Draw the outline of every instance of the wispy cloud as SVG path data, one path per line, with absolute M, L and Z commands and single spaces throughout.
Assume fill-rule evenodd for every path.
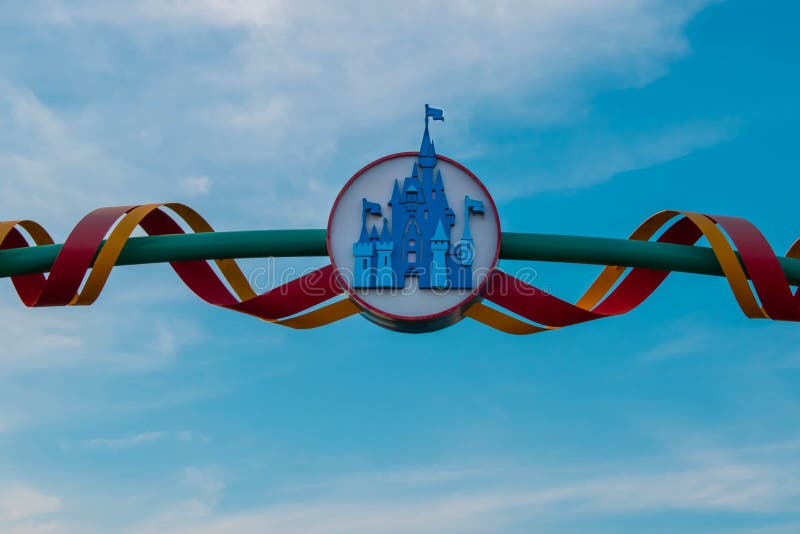
M 727 326 L 719 321 L 693 315 L 670 321 L 661 336 L 662 340 L 642 352 L 640 358 L 644 363 L 657 364 L 671 359 L 692 356 L 701 356 L 707 358 L 723 358 L 731 364 L 747 367 L 752 369 L 759 368 L 763 370 L 797 368 L 800 364 L 800 353 L 796 349 L 800 334 L 789 325 L 780 323 L 748 322 L 734 328 Z M 769 339 L 769 343 L 764 343 L 764 339 Z
M 19 525 L 20 521 L 31 519 L 29 527 L 46 526 L 56 533 L 85 534 L 112 529 L 119 532 L 161 532 L 169 534 L 198 533 L 202 534 L 279 532 L 283 533 L 346 532 L 350 533 L 530 531 L 563 532 L 565 523 L 574 526 L 577 533 L 600 520 L 605 522 L 682 512 L 712 514 L 722 518 L 757 517 L 779 531 L 792 525 L 794 511 L 800 506 L 800 439 L 727 446 L 690 443 L 674 438 L 663 452 L 611 462 L 588 462 L 555 465 L 508 458 L 482 459 L 460 464 L 451 462 L 388 470 L 361 471 L 308 479 L 306 483 L 279 486 L 261 496 L 264 504 L 247 509 L 231 509 L 225 506 L 229 476 L 224 468 L 212 465 L 189 465 L 150 490 L 148 513 L 134 523 L 120 527 L 112 508 L 122 504 L 110 502 L 107 511 L 86 516 L 64 508 L 61 500 L 15 484 L 0 492 L 0 527 Z M 108 441 L 115 447 L 164 438 L 156 431 Z M 246 483 L 241 473 L 233 478 Z
M 639 86 L 663 75 L 671 62 L 690 53 L 683 26 L 707 1 L 649 2 L 610 0 L 548 2 L 406 2 L 401 10 L 392 2 L 320 4 L 316 2 L 257 1 L 209 2 L 100 2 L 32 4 L 3 16 L 14 21 L 23 39 L 29 28 L 48 27 L 60 60 L 75 67 L 59 82 L 88 94 L 80 108 L 67 108 L 14 80 L 15 73 L 24 78 L 28 68 L 9 58 L 4 95 L 13 130 L 27 133 L 6 147 L 4 171 L 20 178 L 6 194 L 8 209 L 26 206 L 35 217 L 60 207 L 59 220 L 76 217 L 93 202 L 133 202 L 148 195 L 192 195 L 216 218 L 295 226 L 323 224 L 330 202 L 346 177 L 367 160 L 416 142 L 418 124 L 403 120 L 424 102 L 438 102 L 458 111 L 459 120 L 449 124 L 451 154 L 486 142 L 469 129 L 471 118 L 488 108 L 513 124 L 560 124 L 584 115 L 595 90 Z M 574 169 L 567 185 L 573 186 L 684 153 L 718 135 L 695 128 L 672 135 L 667 132 L 630 150 L 620 148 L 599 161 L 600 169 Z M 102 51 L 81 47 L 88 26 L 99 38 L 122 35 L 134 49 L 108 38 Z M 208 184 L 202 180 L 182 178 L 208 176 L 204 165 L 214 169 L 215 199 L 202 200 Z M 124 84 L 106 88 L 104 80 L 131 73 Z M 229 216 L 220 206 L 234 207 L 237 217 Z M 31 205 L 34 189 L 40 200 Z
M 4 349 L 0 357 L 0 378 L 34 372 L 50 372 L 71 368 L 97 366 L 109 372 L 141 372 L 165 367 L 173 362 L 183 347 L 195 343 L 199 335 L 191 323 L 178 319 L 168 319 L 146 311 L 146 304 L 132 314 L 119 310 L 40 309 L 35 311 L 27 309 L 19 302 L 0 302 L 0 333 L 5 341 Z M 120 339 L 127 332 L 137 332 L 121 343 Z M 141 320 L 133 321 L 138 316 Z
M 78 412 L 83 417 L 97 409 L 130 411 L 133 407 L 119 399 L 114 403 L 95 404 L 89 400 L 90 392 L 103 395 L 95 385 L 120 376 L 166 370 L 176 363 L 184 349 L 197 343 L 203 337 L 193 322 L 162 311 L 153 308 L 161 301 L 158 291 L 150 292 L 150 298 L 131 307 L 115 303 L 104 306 L 101 302 L 90 308 L 49 308 L 30 310 L 8 293 L 6 298 L 0 298 L 0 336 L 4 340 L 0 358 L 0 429 L 6 434 L 54 421 L 64 421 Z M 182 399 L 186 394 L 187 387 L 172 387 L 160 396 L 137 400 L 135 405 L 143 407 L 172 402 L 169 398 Z M 124 303 L 128 289 L 120 288 L 111 292 L 110 301 L 118 296 Z M 189 398 L 197 398 L 198 392 L 193 390 Z
M 520 179 L 517 175 L 512 181 L 499 179 L 499 183 L 492 185 L 497 197 L 503 199 L 525 197 L 542 191 L 579 189 L 602 183 L 621 173 L 649 168 L 684 157 L 698 151 L 733 139 L 738 129 L 734 121 L 723 119 L 716 122 L 695 122 L 665 126 L 656 130 L 622 135 L 596 131 L 589 135 L 580 135 L 572 139 L 564 149 L 557 152 L 556 159 L 545 161 L 547 171 Z
M 62 500 L 58 497 L 48 495 L 28 486 L 22 485 L 12 485 L 12 486 L 0 488 L 0 521 L 17 521 L 48 514 L 58 511 L 62 508 Z
M 134 185 L 142 179 L 142 173 L 135 168 L 110 156 L 89 136 L 84 136 L 56 111 L 45 104 L 30 90 L 0 79 L 0 122 L 5 126 L 0 131 L 0 173 L 4 176 L 5 192 L 0 199 L 0 209 L 5 219 L 47 216 L 45 222 L 57 237 L 63 238 L 70 227 L 53 227 L 53 223 L 73 225 L 81 209 L 84 213 L 96 207 L 115 203 L 120 196 L 120 191 L 126 189 L 132 196 L 138 196 L 142 191 Z
M 214 510 L 188 507 L 186 500 L 131 529 L 148 528 L 170 533 L 194 532 L 211 534 L 234 531 L 244 533 L 269 531 L 282 532 L 466 532 L 518 530 L 524 525 L 547 525 L 564 517 L 576 522 L 601 516 L 620 517 L 632 514 L 656 514 L 672 511 L 772 514 L 795 509 L 800 499 L 800 480 L 794 460 L 785 461 L 798 451 L 797 444 L 761 445 L 747 450 L 715 451 L 706 455 L 638 461 L 634 472 L 627 465 L 581 466 L 581 470 L 534 469 L 509 466 L 460 469 L 431 468 L 426 476 L 425 469 L 384 473 L 364 473 L 333 479 L 308 487 L 299 495 L 297 487 L 290 493 L 292 497 L 258 509 L 234 513 L 219 513 Z
M 641 356 L 642 362 L 655 363 L 664 360 L 698 354 L 709 349 L 720 348 L 720 344 L 719 325 L 704 325 L 701 319 L 692 317 L 671 321 L 671 327 L 667 329 L 669 335 L 662 341 L 645 350 Z
M 195 196 L 208 194 L 212 183 L 211 178 L 204 176 L 189 176 L 180 179 L 178 183 L 179 187 L 184 194 L 191 197 Z
M 196 493 L 204 497 L 208 500 L 215 502 L 226 486 L 223 473 L 221 469 L 213 466 L 190 466 L 184 470 L 181 483 Z
M 91 448 L 103 448 L 113 450 L 119 450 L 132 448 L 170 439 L 186 443 L 195 441 L 202 442 L 209 442 L 208 438 L 201 434 L 187 430 L 172 432 L 151 430 L 141 432 L 119 437 L 105 437 L 88 439 L 82 442 L 83 446 Z
M 68 532 L 64 524 L 54 519 L 65 508 L 61 497 L 47 494 L 26 484 L 13 483 L 4 486 L 0 485 L 0 532 L 12 534 L 47 534 Z
M 168 435 L 164 432 L 156 431 L 148 431 L 128 436 L 116 438 L 94 438 L 86 441 L 87 447 L 101 447 L 115 450 L 133 447 L 165 439 Z

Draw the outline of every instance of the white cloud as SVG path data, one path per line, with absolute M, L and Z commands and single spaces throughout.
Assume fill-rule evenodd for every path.
M 80 447 L 100 449 L 108 449 L 114 451 L 118 451 L 169 440 L 184 444 L 193 443 L 206 443 L 210 441 L 208 437 L 200 433 L 188 430 L 172 431 L 149 430 L 122 436 L 110 437 L 98 437 L 84 440 L 78 443 Z M 60 445 L 63 451 L 72 451 L 75 447 L 71 443 L 63 441 Z M 199 475 L 204 472 L 199 470 L 190 472 L 188 468 L 185 474 L 186 480 L 190 480 L 192 474 Z
M 75 24 L 88 21 L 115 24 L 124 24 L 147 21 L 197 23 L 215 26 L 257 26 L 279 24 L 282 18 L 281 6 L 284 2 L 264 0 L 195 0 L 190 2 L 179 0 L 144 0 L 131 4 L 121 2 L 86 2 L 76 5 L 66 5 L 58 2 L 50 3 L 51 9 L 42 13 L 49 21 L 59 24 Z M 120 9 L 122 4 L 128 9 Z
M 7 87 L 15 131 L 24 126 L 29 145 L 8 144 L 3 170 L 21 179 L 6 194 L 7 206 L 37 216 L 55 209 L 53 200 L 69 199 L 60 220 L 76 217 L 93 202 L 129 202 L 168 193 L 164 175 L 204 177 L 196 162 L 205 161 L 229 174 L 215 177 L 215 197 L 205 200 L 206 182 L 192 179 L 179 186 L 213 217 L 286 226 L 322 225 L 336 191 L 357 166 L 385 152 L 411 148 L 417 143 L 419 106 L 426 102 L 444 105 L 454 119 L 448 122 L 448 154 L 467 152 L 486 141 L 471 119 L 488 109 L 515 125 L 566 124 L 586 114 L 596 90 L 641 86 L 664 74 L 670 63 L 689 53 L 684 24 L 709 1 L 584 0 L 479 2 L 475 0 L 391 2 L 206 1 L 45 3 L 3 14 L 21 26 L 49 24 L 74 65 L 75 84 L 135 71 L 126 85 L 87 87 L 80 105 L 63 111 L 56 103 L 46 103 L 12 79 Z M 569 171 L 581 185 L 614 173 L 678 156 L 719 138 L 713 132 L 698 139 L 696 130 L 660 133 L 633 150 L 619 150 L 598 160 L 601 169 Z M 124 34 L 135 48 L 109 46 L 101 51 L 69 46 L 86 32 Z
M 52 513 L 61 509 L 62 505 L 62 500 L 58 497 L 47 495 L 35 489 L 21 485 L 16 485 L 9 487 L 0 489 L 0 519 L 7 521 L 16 521 Z
M 547 172 L 522 179 L 507 180 L 499 179 L 499 183 L 492 185 L 496 197 L 503 199 L 527 196 L 541 191 L 584 188 L 604 182 L 623 172 L 644 169 L 684 157 L 694 152 L 732 139 L 736 132 L 736 126 L 732 121 L 723 120 L 716 122 L 695 122 L 673 125 L 654 131 L 619 136 L 603 132 L 593 132 L 591 136 L 581 136 L 573 140 L 556 161 L 548 162 Z
M 195 343 L 201 334 L 193 325 L 178 318 L 164 318 L 158 312 L 147 311 L 148 304 L 142 304 L 140 309 L 129 311 L 97 306 L 92 309 L 27 309 L 20 302 L 3 299 L 0 303 L 0 334 L 4 340 L 4 348 L 0 356 L 0 378 L 33 372 L 51 372 L 71 368 L 91 366 L 111 372 L 139 372 L 162 368 L 172 363 L 183 347 Z
M 695 329 L 686 332 L 682 332 L 673 338 L 653 346 L 645 351 L 642 355 L 642 360 L 650 362 L 655 362 L 671 358 L 684 356 L 688 354 L 696 353 L 713 347 L 713 341 L 711 336 L 699 329 Z
M 59 523 L 50 521 L 48 522 L 37 522 L 21 525 L 8 526 L 6 532 L 9 534 L 48 534 L 62 532 L 66 532 Z
M 0 379 L 32 372 L 60 372 L 66 369 L 91 368 L 96 371 L 116 373 L 141 372 L 165 368 L 173 363 L 185 347 L 198 343 L 205 335 L 192 320 L 183 318 L 174 311 L 183 301 L 203 306 L 167 265 L 141 267 L 135 272 L 123 267 L 114 270 L 103 293 L 93 306 L 27 308 L 19 300 L 9 279 L 0 279 L 0 336 L 4 340 L 3 349 L 0 353 Z M 171 311 L 165 312 L 163 306 L 172 306 Z
M 63 239 L 81 215 L 98 206 L 118 204 L 124 190 L 131 201 L 141 197 L 141 190 L 135 185 L 143 180 L 140 171 L 107 155 L 94 140 L 85 138 L 53 109 L 42 103 L 30 90 L 16 86 L 0 79 L 0 154 L 0 173 L 4 178 L 4 193 L 0 198 L 0 210 L 4 219 L 46 217 L 43 221 L 57 238 Z M 61 227 L 54 226 L 53 222 L 60 223 Z
M 102 447 L 114 450 L 129 448 L 144 444 L 150 443 L 161 440 L 167 437 L 168 433 L 157 431 L 148 431 L 128 436 L 116 438 L 94 438 L 87 441 L 86 445 L 90 447 Z
M 82 446 L 93 448 L 105 448 L 113 450 L 117 450 L 131 448 L 168 439 L 174 439 L 183 443 L 196 442 L 209 443 L 209 438 L 202 434 L 187 430 L 172 432 L 149 430 L 138 433 L 120 437 L 112 437 L 92 438 L 81 442 Z M 65 443 L 61 445 L 64 450 L 72 449 L 71 445 Z
M 625 476 L 596 479 L 582 484 L 558 486 L 533 490 L 518 489 L 510 490 L 452 491 L 448 494 L 420 498 L 364 499 L 353 502 L 334 498 L 311 503 L 278 505 L 246 513 L 204 519 L 199 523 L 183 525 L 183 518 L 176 518 L 175 523 L 158 525 L 161 532 L 221 533 L 226 532 L 254 533 L 268 531 L 297 532 L 403 532 L 484 531 L 489 528 L 509 527 L 537 516 L 541 519 L 553 519 L 561 515 L 589 517 L 594 514 L 615 515 L 637 512 L 662 512 L 666 510 L 761 512 L 785 490 L 792 497 L 797 497 L 797 478 L 791 480 L 792 486 L 786 490 L 779 483 L 779 472 L 754 470 L 744 466 L 733 466 L 723 469 L 702 470 L 647 476 Z
M 402 9 L 376 2 L 365 8 L 361 3 L 326 5 L 289 2 L 279 4 L 283 23 L 266 31 L 255 27 L 233 52 L 229 68 L 209 72 L 211 85 L 237 96 L 218 101 L 198 116 L 210 125 L 228 126 L 231 135 L 243 140 L 249 158 L 326 157 L 331 149 L 315 154 L 323 139 L 343 140 L 360 130 L 364 137 L 379 131 L 389 144 L 407 138 L 394 132 L 425 100 L 444 104 L 461 118 L 461 129 L 466 129 L 468 117 L 489 105 L 494 113 L 532 124 L 568 119 L 585 112 L 587 92 L 578 88 L 577 79 L 608 78 L 604 84 L 620 87 L 643 84 L 663 74 L 669 62 L 689 52 L 681 28 L 701 3 L 603 0 L 590 2 L 439 2 L 417 1 L 404 4 Z
M 143 281 L 130 279 L 137 274 L 122 268 L 113 274 L 106 294 L 93 307 L 51 308 L 28 309 L 16 298 L 8 280 L 2 280 L 4 296 L 0 294 L 0 336 L 3 340 L 3 349 L 0 353 L 0 422 L 3 432 L 15 432 L 22 428 L 63 421 L 76 414 L 86 415 L 100 411 L 120 410 L 129 411 L 135 408 L 118 399 L 116 406 L 96 387 L 115 376 L 164 370 L 175 363 L 184 349 L 197 343 L 204 335 L 193 322 L 177 316 L 175 300 L 192 299 L 191 295 L 165 266 L 162 274 L 153 269 Z M 183 387 L 135 401 L 137 406 L 148 406 L 165 402 L 185 402 L 186 391 Z M 170 279 L 171 287 L 183 290 L 180 296 L 157 290 Z M 90 400 L 90 395 L 104 395 L 102 403 Z M 166 312 L 161 309 L 169 301 L 172 311 Z M 148 300 L 140 298 L 143 293 L 149 294 Z M 92 386 L 86 387 L 84 380 L 92 382 Z M 192 392 L 190 398 L 197 398 L 197 392 Z M 129 297 L 132 292 L 140 296 Z
M 232 532 L 243 534 L 269 532 L 291 533 L 340 532 L 354 533 L 527 531 L 564 532 L 564 525 L 583 526 L 634 516 L 639 518 L 668 513 L 713 513 L 718 518 L 749 516 L 775 528 L 787 526 L 800 500 L 800 472 L 797 460 L 800 442 L 795 439 L 734 447 L 680 446 L 649 457 L 628 458 L 623 461 L 554 466 L 528 461 L 517 463 L 507 458 L 500 461 L 475 460 L 461 465 L 450 463 L 393 470 L 356 472 L 312 480 L 262 493 L 263 504 L 249 509 L 220 508 L 218 503 L 227 501 L 227 474 L 217 466 L 187 466 L 170 483 L 163 481 L 146 496 L 138 495 L 136 500 L 145 504 L 148 511 L 137 523 L 121 525 L 112 506 L 131 507 L 129 500 L 104 504 L 104 513 L 79 516 L 72 510 L 62 510 L 61 501 L 19 485 L 0 493 L 0 528 L 19 525 L 19 521 L 61 511 L 71 518 L 72 524 L 42 523 L 57 532 L 77 533 L 102 531 L 218 534 Z M 239 473 L 236 478 L 247 486 L 249 475 Z
M 652 364 L 665 363 L 674 358 L 687 357 L 719 358 L 725 361 L 733 361 L 748 368 L 748 373 L 751 377 L 755 371 L 776 371 L 798 367 L 798 352 L 796 348 L 800 337 L 796 329 L 787 323 L 750 321 L 732 328 L 724 325 L 717 320 L 712 320 L 696 315 L 690 315 L 669 321 L 666 326 L 660 325 L 662 341 L 655 343 L 640 354 L 641 362 Z M 763 339 L 769 339 L 770 343 L 765 345 Z
M 182 483 L 189 488 L 211 500 L 216 501 L 217 497 L 226 487 L 224 480 L 224 475 L 220 469 L 212 466 L 190 466 L 185 469 L 182 478 Z
M 182 501 L 133 527 L 129 531 L 154 530 L 175 534 L 190 532 L 203 534 L 279 532 L 283 533 L 344 532 L 352 533 L 411 532 L 470 532 L 510 530 L 534 523 L 541 525 L 556 524 L 563 519 L 592 521 L 602 517 L 681 511 L 698 512 L 772 514 L 794 510 L 800 497 L 800 478 L 785 454 L 792 455 L 797 451 L 797 444 L 769 444 L 744 450 L 717 451 L 680 458 L 654 458 L 647 462 L 637 461 L 635 471 L 631 464 L 596 466 L 581 465 L 579 469 L 553 469 L 512 466 L 457 469 L 436 467 L 408 471 L 364 473 L 332 479 L 319 484 L 290 489 L 284 499 L 253 510 L 229 513 L 218 512 L 209 505 L 200 507 L 198 499 Z
M 189 176 L 179 179 L 178 184 L 179 190 L 184 194 L 191 197 L 192 196 L 204 195 L 208 194 L 211 186 L 211 178 L 204 176 Z
M 182 430 L 175 433 L 175 437 L 180 441 L 185 442 L 199 441 L 200 442 L 207 443 L 211 440 L 205 435 L 197 432 L 186 430 Z

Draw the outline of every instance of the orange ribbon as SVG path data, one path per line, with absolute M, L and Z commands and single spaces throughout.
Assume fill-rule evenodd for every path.
M 13 276 L 13 281 L 23 302 L 28 306 L 51 305 L 90 305 L 99 297 L 126 242 L 137 227 L 165 223 L 165 213 L 159 208 L 166 207 L 173 211 L 195 232 L 213 232 L 213 228 L 197 212 L 185 205 L 176 203 L 153 204 L 95 210 L 84 218 L 65 243 L 47 278 L 40 274 Z M 358 313 L 358 308 L 347 298 L 329 303 L 307 312 L 276 317 L 266 306 L 251 305 L 266 295 L 259 296 L 249 283 L 234 259 L 214 259 L 220 274 L 217 281 L 224 281 L 233 291 L 238 299 L 225 299 L 225 286 L 215 286 L 211 292 L 199 286 L 203 283 L 202 276 L 211 270 L 199 271 L 190 269 L 208 262 L 177 262 L 172 266 L 189 273 L 200 273 L 198 278 L 189 283 L 191 289 L 210 302 L 254 315 L 265 321 L 296 329 L 306 329 L 324 325 Z M 19 230 L 24 229 L 36 245 L 52 244 L 53 240 L 43 227 L 31 220 L 0 222 L 0 248 L 29 246 Z M 298 298 L 296 288 L 285 295 L 286 299 Z M 328 298 L 342 291 L 335 288 L 323 295 Z M 102 239 L 111 224 L 112 229 L 103 243 Z M 175 232 L 182 231 L 174 222 L 171 229 Z M 56 298 L 61 294 L 67 294 L 67 300 Z M 93 256 L 94 260 L 90 271 L 88 266 Z M 72 283 L 72 287 L 64 289 L 68 282 Z M 280 294 L 282 288 L 277 288 L 276 295 Z M 91 232 L 93 239 L 86 239 Z M 85 280 L 81 289 L 80 281 Z
M 667 228 L 658 241 L 693 245 L 701 235 L 707 239 L 717 259 L 738 304 L 748 318 L 769 318 L 768 306 L 778 309 L 780 303 L 786 311 L 781 319 L 800 320 L 800 302 L 796 296 L 791 302 L 786 301 L 789 285 L 785 279 L 773 281 L 770 288 L 754 292 L 747 275 L 755 281 L 775 278 L 777 259 L 759 232 L 750 224 L 739 218 L 703 215 L 699 213 L 667 210 L 655 214 L 643 222 L 628 239 L 649 240 L 661 230 Z M 487 295 L 487 300 L 497 303 L 504 302 L 514 305 L 517 316 L 531 312 L 535 301 L 548 303 L 544 309 L 540 306 L 536 314 L 540 326 L 478 302 L 465 311 L 466 316 L 506 333 L 522 335 L 538 333 L 585 321 L 626 313 L 654 291 L 666 275 L 650 269 L 634 268 L 623 277 L 627 269 L 620 266 L 607 266 L 574 305 L 552 297 L 542 297 L 542 291 L 528 286 L 530 296 L 523 296 L 518 289 L 516 295 Z M 723 233 L 723 229 L 741 242 L 741 252 L 751 251 L 745 258 L 745 264 L 749 262 L 753 272 L 748 273 L 734 248 Z M 649 288 L 635 292 L 642 275 L 652 275 Z M 786 256 L 800 257 L 800 239 L 792 245 Z M 548 309 L 559 308 L 558 319 L 548 324 Z M 772 268 L 768 276 L 758 266 L 768 263 Z M 619 297 L 626 291 L 631 295 L 628 299 Z M 679 216 L 679 220 L 668 227 L 667 223 Z

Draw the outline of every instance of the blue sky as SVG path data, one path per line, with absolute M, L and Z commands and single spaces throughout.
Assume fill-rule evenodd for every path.
M 441 332 L 416 336 L 391 333 L 357 317 L 314 331 L 292 332 L 202 304 L 162 265 L 117 269 L 100 301 L 90 309 L 24 309 L 7 282 L 0 293 L 0 531 L 13 533 L 510 532 L 679 532 L 780 534 L 800 531 L 800 351 L 797 325 L 749 321 L 742 316 L 722 279 L 672 275 L 653 297 L 630 315 L 530 337 L 507 336 L 466 320 Z M 444 107 L 447 121 L 434 129 L 437 150 L 469 166 L 495 194 L 504 230 L 623 237 L 649 214 L 666 207 L 744 216 L 758 225 L 780 253 L 798 236 L 791 189 L 800 174 L 798 150 L 797 2 L 624 0 L 508 2 L 340 2 L 338 8 L 305 2 L 52 2 L 17 3 L 0 14 L 0 162 L 2 219 L 34 218 L 62 240 L 80 216 L 96 206 L 146 201 L 184 201 L 199 210 L 219 229 L 323 227 L 336 192 L 354 171 L 382 154 L 417 148 L 422 104 Z M 565 298 L 577 298 L 598 268 L 535 262 L 536 283 Z M 250 274 L 265 267 L 264 261 L 242 262 Z M 527 264 L 503 263 L 511 271 Z

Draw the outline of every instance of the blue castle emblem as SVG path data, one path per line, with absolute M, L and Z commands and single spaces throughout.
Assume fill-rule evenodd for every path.
M 484 214 L 483 202 L 465 196 L 464 229 L 460 241 L 454 244 L 451 234 L 456 221 L 455 211 L 449 207 L 441 171 L 437 167 L 437 156 L 428 131 L 428 119 L 444 121 L 443 110 L 425 105 L 425 128 L 417 162 L 412 166 L 411 175 L 400 181 L 396 178 L 388 205 L 391 209 L 391 221 L 385 216 L 380 232 L 374 223 L 368 231 L 369 218 L 382 215 L 381 204 L 362 198 L 362 223 L 360 237 L 352 246 L 355 259 L 353 288 L 404 288 L 407 278 L 412 277 L 418 279 L 418 287 L 424 289 L 472 289 L 472 263 L 475 249 L 470 230 L 470 214 Z

